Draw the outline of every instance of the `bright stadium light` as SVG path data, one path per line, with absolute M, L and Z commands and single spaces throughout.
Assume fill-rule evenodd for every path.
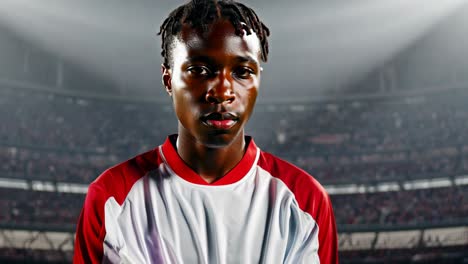
M 294 18 L 281 20 L 282 33 L 287 34 L 288 38 L 278 35 L 276 45 L 272 48 L 288 50 L 284 53 L 272 52 L 271 63 L 268 69 L 272 68 L 276 72 L 282 72 L 283 82 L 290 84 L 295 82 L 286 76 L 304 81 L 296 86 L 317 89 L 321 87 L 326 87 L 340 79 L 346 84 L 349 80 L 363 75 L 405 49 L 424 35 L 436 24 L 456 11 L 467 2 L 463 0 L 435 1 L 414 0 L 410 1 L 401 0 L 379 1 L 362 1 L 335 1 L 319 4 L 310 2 L 307 9 L 302 5 L 291 5 L 290 10 L 286 12 L 278 5 L 272 12 L 278 17 L 284 17 L 280 13 L 291 13 L 296 14 Z M 275 85 L 279 80 L 268 79 L 272 83 L 268 87 Z M 276 38 L 273 33 L 272 38 Z
M 298 87 L 296 96 L 301 96 L 308 90 L 300 87 L 325 88 L 333 83 L 345 82 L 364 74 L 406 48 L 430 30 L 432 26 L 462 7 L 466 0 L 429 1 L 425 0 L 391 0 L 313 1 L 300 1 L 292 3 L 265 1 L 246 1 L 259 9 L 272 31 L 271 40 L 271 58 L 269 63 L 265 65 L 265 76 L 263 80 L 263 87 L 269 87 L 268 96 L 277 95 L 282 96 L 283 87 Z M 134 88 L 142 87 L 163 94 L 163 89 L 153 89 L 159 82 L 160 59 L 159 55 L 160 41 L 156 33 L 166 11 L 172 9 L 177 3 L 168 0 L 131 2 L 123 1 L 100 2 L 90 1 L 65 1 L 53 0 L 45 2 L 26 0 L 1 0 L 0 5 L 0 22 L 28 40 L 79 64 L 95 72 L 116 80 L 131 83 Z M 294 95 L 295 91 L 288 91 L 288 95 Z

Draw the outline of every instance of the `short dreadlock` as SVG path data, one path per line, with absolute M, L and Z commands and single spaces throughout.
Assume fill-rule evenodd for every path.
M 269 29 L 259 19 L 255 12 L 250 8 L 241 3 L 230 0 L 192 0 L 188 3 L 183 5 L 172 11 L 162 24 L 158 35 L 162 36 L 161 54 L 164 59 L 164 63 L 167 67 L 172 60 L 170 52 L 175 37 L 181 31 L 182 25 L 187 24 L 196 29 L 206 32 L 209 25 L 222 18 L 229 20 L 234 27 L 237 35 L 242 36 L 245 29 L 248 36 L 252 29 L 259 38 L 262 50 L 261 59 L 266 62 L 269 50 L 267 38 L 270 34 Z

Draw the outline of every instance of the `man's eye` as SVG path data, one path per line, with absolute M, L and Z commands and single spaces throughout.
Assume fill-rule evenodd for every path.
M 235 76 L 239 77 L 240 78 L 248 78 L 255 73 L 254 70 L 248 67 L 240 67 L 234 71 Z
M 205 66 L 190 66 L 187 70 L 190 74 L 203 76 L 207 76 L 211 74 L 211 71 Z

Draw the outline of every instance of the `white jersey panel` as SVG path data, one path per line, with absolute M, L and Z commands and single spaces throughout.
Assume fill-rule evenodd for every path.
M 104 242 L 104 262 L 121 263 L 282 263 L 319 263 L 318 253 L 318 226 L 312 217 L 300 209 L 292 193 L 283 182 L 258 166 L 254 165 L 248 174 L 239 181 L 232 184 L 215 186 L 201 185 L 188 182 L 176 175 L 166 163 L 162 163 L 157 170 L 151 172 L 136 182 L 121 206 L 111 197 L 105 203 L 105 216 L 106 236 Z

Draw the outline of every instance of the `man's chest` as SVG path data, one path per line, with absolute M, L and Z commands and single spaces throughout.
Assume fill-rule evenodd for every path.
M 293 259 L 292 255 L 308 255 L 316 250 L 316 238 L 317 234 L 315 221 L 297 207 L 294 198 L 280 182 L 263 180 L 261 175 L 254 175 L 251 179 L 236 185 L 219 188 L 201 187 L 195 188 L 182 182 L 168 180 L 156 181 L 148 180 L 141 186 L 141 190 L 136 189 L 131 192 L 122 206 L 112 202 L 106 202 L 106 223 L 105 256 L 107 251 L 120 256 L 121 262 L 136 263 L 283 263 Z

